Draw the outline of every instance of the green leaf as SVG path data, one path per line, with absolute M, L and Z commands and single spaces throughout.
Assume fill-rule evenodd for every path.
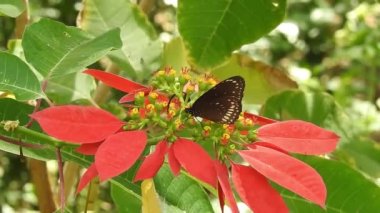
M 109 2 L 101 0 L 89 0 L 84 2 L 84 7 L 80 14 L 81 15 L 80 24 L 83 29 L 94 35 L 98 35 L 107 30 L 117 27 L 121 28 L 121 36 L 123 44 L 122 49 L 111 53 L 111 59 L 120 66 L 125 69 L 130 68 L 118 62 L 124 61 L 128 61 L 135 71 L 140 72 L 148 70 L 148 74 L 161 66 L 162 48 L 162 43 L 157 36 L 154 29 L 147 18 L 136 5 L 127 0 L 116 0 L 112 1 L 112 7 L 110 7 Z M 129 70 L 125 70 L 131 76 L 135 74 Z
M 164 58 L 163 67 L 171 67 L 175 70 L 180 70 L 185 67 L 190 67 L 190 66 L 187 62 L 187 56 L 185 48 L 182 40 L 181 37 L 173 38 L 170 42 L 165 45 L 164 52 Z
M 9 16 L 14 18 L 20 15 L 25 9 L 25 5 L 23 0 L 0 0 L 0 16 L 3 15 Z
M 96 85 L 95 84 L 94 78 L 86 74 L 79 72 L 77 73 L 73 73 L 63 76 L 59 78 L 55 78 L 49 81 L 46 92 L 49 98 L 57 104 L 66 104 L 78 100 L 86 100 L 90 102 L 94 105 L 96 105 L 93 100 L 91 96 L 91 92 L 95 89 Z
M 368 139 L 362 138 L 355 138 L 349 142 L 342 145 L 336 154 L 342 160 L 354 168 L 358 169 L 364 172 L 375 179 L 380 178 L 380 145 L 376 142 Z
M 334 116 L 337 114 L 338 110 L 337 106 L 333 98 L 329 95 L 325 93 L 315 92 L 317 93 L 308 93 L 301 91 L 296 90 L 292 91 L 286 91 L 274 96 L 267 100 L 261 111 L 263 115 L 271 118 L 279 120 L 298 119 L 311 122 L 318 125 L 322 125 L 330 116 Z
M 16 95 L 17 100 L 21 100 L 21 101 L 37 99 L 45 96 L 41 90 L 40 83 L 35 75 L 28 65 L 18 57 L 8 53 L 4 52 L 0 52 L 0 91 L 6 91 L 11 92 Z
M 47 19 L 42 19 L 38 22 L 33 24 L 26 28 L 23 38 L 22 44 L 25 52 L 25 59 L 32 64 L 45 78 L 50 79 L 60 77 L 71 73 L 75 73 L 81 71 L 87 66 L 92 64 L 108 53 L 110 50 L 121 47 L 120 33 L 120 29 L 114 29 L 96 37 L 88 34 L 75 27 L 66 26 L 62 23 Z
M 318 206 L 303 199 L 293 193 L 286 190 L 281 191 L 281 194 L 284 198 L 291 212 L 329 212 L 333 213 L 338 212 L 377 212 L 380 208 L 380 202 L 378 202 L 380 197 L 380 188 L 374 183 L 364 177 L 363 175 L 340 162 L 314 157 L 302 157 L 301 159 L 316 169 L 323 178 L 327 187 L 327 195 L 326 210 L 324 210 Z
M 167 202 L 172 205 L 176 206 L 184 211 L 189 213 L 193 212 L 196 213 L 200 212 L 204 213 L 209 212 L 214 212 L 210 203 L 209 199 L 207 195 L 203 189 L 196 181 L 185 175 L 181 174 L 176 177 L 174 177 L 167 165 L 163 165 L 155 177 L 154 181 L 156 188 L 157 193 Z
M 205 68 L 209 68 L 221 63 L 229 57 L 232 52 L 244 44 L 253 42 L 266 34 L 276 27 L 284 18 L 286 6 L 286 0 L 263 1 L 243 0 L 238 1 L 230 0 L 221 1 L 217 0 L 200 1 L 196 0 L 181 0 L 178 6 L 178 18 L 179 30 L 189 51 L 191 56 L 196 64 Z
M 18 120 L 20 123 L 20 125 L 24 125 L 30 120 L 29 116 L 33 111 L 34 107 L 17 101 L 13 99 L 7 98 L 4 98 L 0 99 L 0 121 L 11 120 L 13 121 Z
M 112 183 L 111 186 L 111 194 L 113 201 L 114 201 L 118 211 L 117 212 L 123 213 L 136 212 L 140 212 L 142 203 L 141 202 L 141 198 L 138 198 L 131 193 L 127 193 L 129 192 L 125 190 L 125 187 L 121 186 L 122 185 L 116 183 Z
M 293 81 L 282 71 L 258 61 L 255 61 L 248 57 L 244 55 L 238 54 L 234 54 L 231 59 L 227 63 L 212 70 L 212 73 L 220 79 L 222 80 L 235 75 L 240 75 L 245 79 L 246 85 L 244 96 L 243 98 L 245 103 L 254 104 L 261 104 L 269 97 L 287 89 L 296 88 L 297 84 Z

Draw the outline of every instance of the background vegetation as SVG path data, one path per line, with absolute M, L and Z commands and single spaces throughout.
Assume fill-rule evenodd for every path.
M 327 182 L 329 193 L 336 193 L 327 209 L 328 212 L 370 212 L 358 207 L 363 204 L 374 210 L 380 205 L 370 202 L 380 198 L 379 182 L 380 174 L 380 112 L 380 4 L 376 1 L 345 0 L 341 1 L 323 0 L 288 0 L 285 19 L 272 31 L 253 43 L 248 42 L 235 52 L 230 61 L 222 65 L 217 56 L 206 53 L 205 59 L 193 49 L 191 53 L 201 58 L 195 58 L 199 73 L 207 69 L 222 79 L 234 72 L 238 72 L 251 82 L 247 89 L 251 96 L 245 98 L 245 105 L 247 110 L 260 112 L 264 116 L 282 120 L 294 118 L 305 120 L 335 131 L 342 138 L 338 150 L 330 157 L 334 161 L 321 163 L 308 158 L 304 160 L 315 166 Z M 146 58 L 133 58 L 134 51 L 128 55 L 131 60 L 127 63 L 120 60 L 120 55 L 116 54 L 109 56 L 120 70 L 120 74 L 143 83 L 147 82 L 151 73 L 161 67 L 172 66 L 179 70 L 186 62 L 180 61 L 184 52 L 181 40 L 178 39 L 178 22 L 184 22 L 177 13 L 183 13 L 175 1 L 164 0 L 148 1 L 143 0 L 132 3 L 137 5 L 146 16 L 149 23 L 137 19 L 135 28 L 143 29 L 145 37 L 141 37 L 137 32 L 128 42 L 144 43 L 144 39 L 149 40 L 145 46 L 136 46 L 134 50 Z M 33 183 L 30 160 L 11 153 L 18 153 L 9 149 L 3 144 L 0 153 L 0 205 L 3 212 L 38 211 L 38 204 Z M 43 17 L 53 19 L 69 26 L 75 26 L 79 23 L 81 28 L 96 36 L 106 31 L 102 26 L 96 29 L 86 15 L 91 16 L 90 10 L 85 14 L 78 14 L 84 5 L 81 1 L 69 0 L 30 0 L 29 5 L 30 23 L 34 23 Z M 17 27 L 22 16 L 16 19 L 7 14 L 0 19 L 0 51 L 11 50 L 17 54 L 21 47 L 17 40 L 23 38 Z M 49 97 L 57 103 L 87 103 L 93 101 L 101 103 L 102 107 L 117 112 L 116 99 L 122 95 L 114 91 L 112 95 L 95 97 L 91 100 L 59 95 L 62 91 L 47 90 Z M 111 194 L 110 184 L 102 184 L 97 205 L 98 210 L 108 212 L 121 208 L 123 202 L 115 199 L 117 193 L 123 193 L 114 188 Z M 79 211 L 87 198 L 68 196 L 71 211 Z M 56 183 L 57 175 L 56 161 L 46 161 L 52 183 Z M 107 60 L 102 59 L 90 67 L 111 70 L 115 69 Z M 290 205 L 294 212 L 303 212 L 313 207 L 300 205 L 294 199 Z M 132 6 L 124 12 L 128 14 L 137 13 L 137 7 Z M 282 192 L 287 199 L 293 199 L 289 192 Z M 53 196 L 58 196 L 57 187 L 53 187 Z M 186 40 L 186 30 L 180 28 L 182 35 Z M 228 35 L 232 41 L 235 35 L 232 30 Z M 86 86 L 94 90 L 91 80 Z M 103 1 L 111 7 L 114 1 Z M 205 16 L 201 16 L 199 21 L 206 20 Z M 335 172 L 324 168 L 336 168 Z M 0 9 L 2 3 L 8 1 L 0 0 Z M 47 159 L 48 157 L 38 154 L 42 158 Z M 340 179 L 332 178 L 334 174 Z M 164 49 L 159 48 L 165 43 Z M 87 7 L 92 7 L 88 2 Z

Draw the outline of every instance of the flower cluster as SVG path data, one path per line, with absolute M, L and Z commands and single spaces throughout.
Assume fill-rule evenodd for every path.
M 272 181 L 312 202 L 324 207 L 327 192 L 323 180 L 315 170 L 301 161 L 293 157 L 288 153 L 313 154 L 324 154 L 334 150 L 339 139 L 334 133 L 307 122 L 295 120 L 280 122 L 244 112 L 234 124 L 229 125 L 216 123 L 205 119 L 195 118 L 185 112 L 198 97 L 218 82 L 210 76 L 192 77 L 187 70 L 177 71 L 169 69 L 156 72 L 148 87 L 118 76 L 97 70 L 84 71 L 106 84 L 127 93 L 119 102 L 125 106 L 127 117 L 124 121 L 120 121 L 110 113 L 93 107 L 71 106 L 52 107 L 33 114 L 32 117 L 37 120 L 46 133 L 59 139 L 78 144 L 77 152 L 95 156 L 95 160 L 82 177 L 78 187 L 78 193 L 97 175 L 102 181 L 116 176 L 128 170 L 140 157 L 147 145 L 155 147 L 154 151 L 145 157 L 133 180 L 138 181 L 154 177 L 166 159 L 174 175 L 178 175 L 182 168 L 194 177 L 218 190 L 219 198 L 222 208 L 226 199 L 233 212 L 238 212 L 232 188 L 234 186 L 240 197 L 254 212 L 288 212 L 287 208 L 279 193 L 274 190 L 267 180 Z

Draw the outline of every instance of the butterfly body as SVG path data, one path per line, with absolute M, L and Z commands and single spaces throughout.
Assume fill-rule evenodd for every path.
M 218 84 L 206 92 L 196 100 L 190 108 L 186 108 L 185 111 L 190 114 L 196 117 L 201 117 L 218 123 L 225 124 L 231 124 L 235 122 L 238 118 L 242 110 L 242 100 L 245 86 L 245 82 L 243 78 L 239 76 L 234 76 L 223 81 Z

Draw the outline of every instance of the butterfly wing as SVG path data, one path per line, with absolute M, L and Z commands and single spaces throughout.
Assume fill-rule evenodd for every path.
M 245 84 L 244 79 L 239 76 L 235 76 L 221 82 L 206 92 L 195 101 L 191 108 L 190 107 L 187 111 L 194 116 L 200 117 L 219 123 L 229 124 L 234 123 L 239 116 L 242 110 L 242 105 L 241 103 L 243 95 Z

